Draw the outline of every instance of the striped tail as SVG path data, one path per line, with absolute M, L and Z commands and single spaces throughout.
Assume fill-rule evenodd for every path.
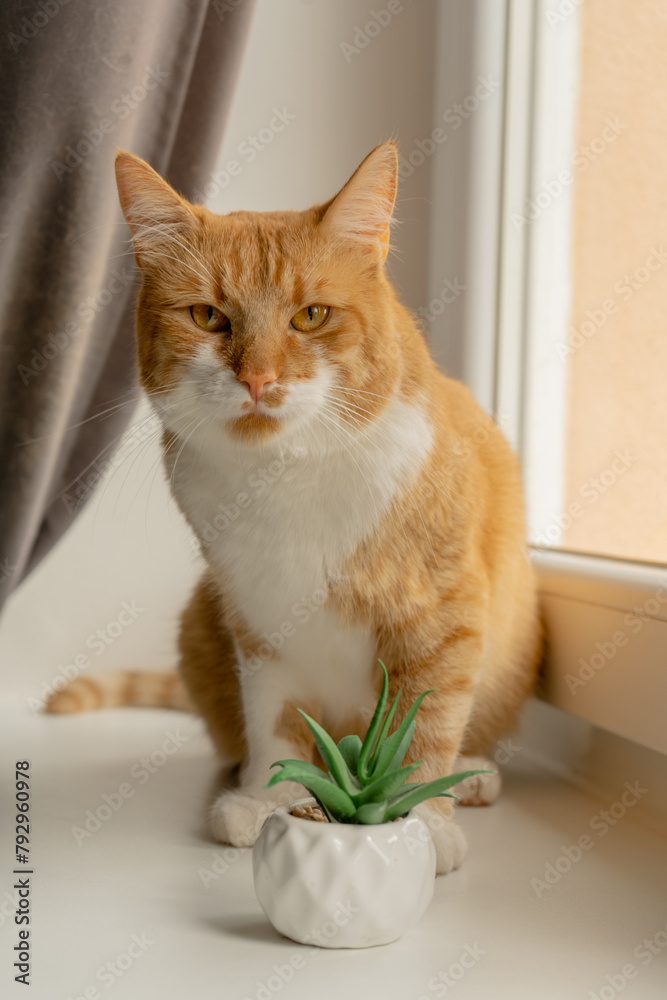
M 196 711 L 180 675 L 174 671 L 110 671 L 91 677 L 78 677 L 60 691 L 56 691 L 49 699 L 46 705 L 46 711 L 52 713 L 75 713 L 114 707 L 127 706 L 166 708 L 192 712 Z

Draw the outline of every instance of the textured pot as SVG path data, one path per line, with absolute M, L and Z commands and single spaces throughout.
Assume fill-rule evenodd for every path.
M 256 895 L 267 917 L 280 933 L 300 943 L 332 948 L 368 947 L 388 943 L 397 939 L 421 917 L 433 895 L 435 875 L 435 849 L 428 829 L 416 812 L 390 823 L 371 825 L 323 823 L 292 816 L 289 812 L 295 805 L 314 805 L 312 798 L 275 809 L 266 820 L 253 850 L 253 870 Z

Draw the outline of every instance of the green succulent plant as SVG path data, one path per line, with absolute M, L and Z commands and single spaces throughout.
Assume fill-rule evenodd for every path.
M 363 741 L 358 735 L 345 735 L 337 744 L 321 725 L 299 709 L 313 735 L 315 743 L 328 772 L 312 763 L 294 759 L 277 761 L 271 766 L 282 768 L 271 777 L 266 787 L 271 787 L 282 781 L 298 782 L 311 792 L 330 822 L 361 824 L 379 824 L 403 817 L 415 806 L 432 797 L 458 798 L 447 790 L 467 778 L 480 773 L 496 773 L 492 771 L 472 770 L 447 776 L 424 783 L 411 783 L 407 780 L 422 765 L 423 759 L 406 766 L 401 766 L 409 749 L 415 730 L 415 717 L 423 699 L 433 691 L 425 691 L 417 698 L 396 730 L 389 733 L 401 692 L 397 693 L 387 713 L 388 677 L 386 666 L 380 661 L 384 675 L 381 694 Z

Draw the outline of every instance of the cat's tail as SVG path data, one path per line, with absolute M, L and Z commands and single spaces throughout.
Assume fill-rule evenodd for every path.
M 75 713 L 113 707 L 128 706 L 166 708 L 194 712 L 195 708 L 179 674 L 174 671 L 143 670 L 139 671 L 114 671 L 110 670 L 91 677 L 77 677 L 61 690 L 53 692 L 46 705 L 46 711 L 52 713 Z

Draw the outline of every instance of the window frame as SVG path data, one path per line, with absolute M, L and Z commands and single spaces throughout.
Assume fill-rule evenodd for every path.
M 571 186 L 565 185 L 557 200 L 527 225 L 515 225 L 512 218 L 572 159 L 578 75 L 578 4 L 554 0 L 507 0 L 495 8 L 495 22 L 485 21 L 480 0 L 473 0 L 453 15 L 444 8 L 440 24 L 440 62 L 452 58 L 452 38 L 467 39 L 469 65 L 479 66 L 479 53 L 503 53 L 503 104 L 495 116 L 470 121 L 472 134 L 465 149 L 458 151 L 469 171 L 463 198 L 457 180 L 466 172 L 464 162 L 434 178 L 434 218 L 452 220 L 443 209 L 453 207 L 456 228 L 464 230 L 472 294 L 494 300 L 494 311 L 481 322 L 473 315 L 451 317 L 461 323 L 459 331 L 441 329 L 439 337 L 458 336 L 464 342 L 456 365 L 447 365 L 451 373 L 469 384 L 481 405 L 494 414 L 528 471 L 526 487 L 533 531 L 562 499 L 561 472 L 564 453 L 566 367 L 556 362 L 555 344 L 565 339 L 570 304 Z M 555 537 L 553 549 L 531 545 L 531 557 L 536 568 L 548 642 L 547 668 L 539 694 L 547 702 L 587 722 L 667 754 L 667 730 L 662 707 L 667 701 L 667 567 L 561 550 Z M 545 402 L 564 416 L 545 425 L 534 419 L 535 401 Z M 496 210 L 480 231 L 476 200 Z M 494 147 L 484 171 L 474 161 L 475 149 Z M 476 277 L 469 262 L 478 250 L 486 265 Z M 501 6 L 505 37 L 499 38 L 498 17 Z M 450 19 L 467 17 L 467 32 Z M 488 251 L 489 235 L 496 238 L 495 251 Z M 465 67 L 457 89 L 466 88 Z M 433 243 L 432 256 L 438 259 L 438 243 Z M 435 358 L 444 353 L 436 341 Z M 530 335 L 539 325 L 540 340 Z M 465 66 L 459 50 L 457 64 Z

